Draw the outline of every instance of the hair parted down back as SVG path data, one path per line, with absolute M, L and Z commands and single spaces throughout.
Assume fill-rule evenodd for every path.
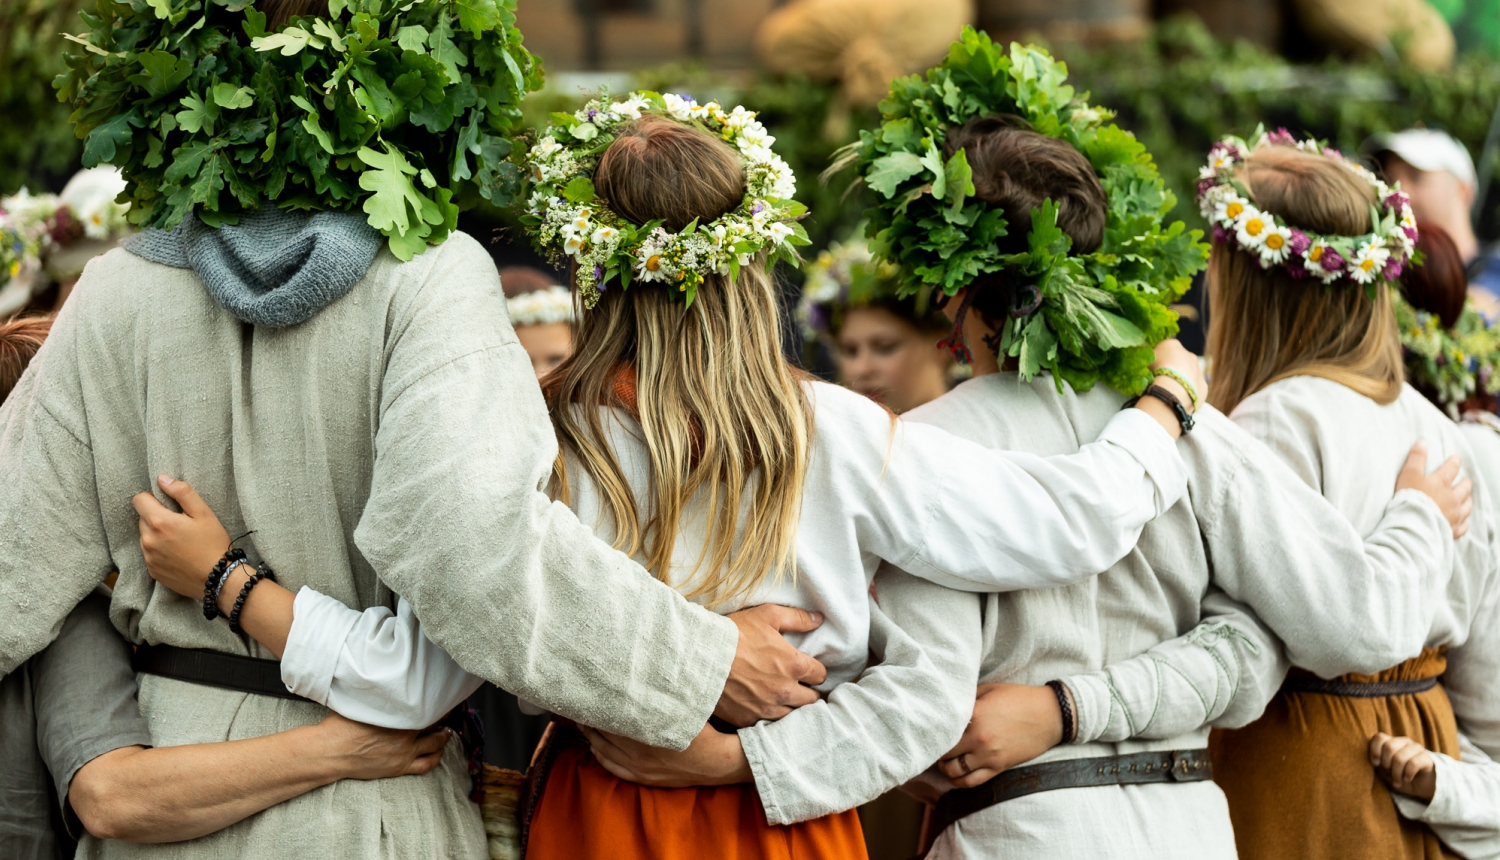
M 629 289 L 606 289 L 593 310 L 580 310 L 576 352 L 549 376 L 546 395 L 563 453 L 573 455 L 596 484 L 615 529 L 615 545 L 631 554 L 644 554 L 647 567 L 657 578 L 678 584 L 692 577 L 691 595 L 715 604 L 746 597 L 770 577 L 793 572 L 796 533 L 810 444 L 811 408 L 798 373 L 782 355 L 781 308 L 763 257 L 740 269 L 737 279 L 710 274 L 687 309 L 670 284 L 638 282 Z M 596 192 L 614 212 L 638 224 L 661 219 L 669 230 L 680 230 L 694 219 L 705 224 L 739 205 L 744 194 L 743 169 L 739 154 L 723 141 L 700 130 L 662 117 L 645 116 L 621 132 L 604 152 L 594 176 Z M 618 403 L 613 386 L 622 368 L 635 369 L 637 413 L 651 466 L 650 511 L 639 511 L 627 480 L 607 441 L 601 404 Z M 673 559 L 674 546 L 690 506 L 701 505 L 708 536 L 701 554 L 694 560 Z M 558 495 L 566 502 L 569 482 L 561 455 L 555 473 Z
M 1383 404 L 1398 398 L 1404 376 L 1403 357 L 1387 286 L 1379 285 L 1372 301 L 1363 286 L 1339 283 L 1326 287 L 1314 279 L 1295 279 L 1280 265 L 1263 270 L 1253 255 L 1215 242 L 1210 261 L 1209 275 L 1210 323 L 1206 346 L 1215 363 L 1209 401 L 1227 414 L 1244 399 L 1272 383 L 1296 375 L 1313 375 L 1336 381 Z M 1241 177 L 1256 207 L 1279 216 L 1287 223 L 1304 231 L 1356 237 L 1372 231 L 1371 208 L 1377 203 L 1372 185 L 1329 157 L 1288 146 L 1267 146 L 1250 154 Z

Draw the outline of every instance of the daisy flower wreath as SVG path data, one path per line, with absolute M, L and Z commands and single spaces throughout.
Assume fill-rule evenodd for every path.
M 774 141 L 753 113 L 740 106 L 726 112 L 715 102 L 699 105 L 690 97 L 641 91 L 615 102 L 603 95 L 572 114 L 558 113 L 525 158 L 531 190 L 522 220 L 531 231 L 536 248 L 557 265 L 568 259 L 576 264 L 575 281 L 586 308 L 592 308 L 612 280 L 627 290 L 633 282 L 663 283 L 675 288 L 689 308 L 706 276 L 717 273 L 732 278 L 759 253 L 768 252 L 768 265 L 782 259 L 796 266 L 801 260 L 794 247 L 809 244 L 806 231 L 796 220 L 806 214 L 806 206 L 792 199 L 796 190 L 795 177 L 789 166 L 769 148 Z M 745 197 L 739 207 L 707 224 L 693 222 L 674 234 L 659 220 L 637 225 L 622 218 L 596 196 L 592 178 L 602 153 L 615 140 L 618 129 L 648 113 L 699 127 L 731 144 L 744 158 Z
M 881 107 L 884 123 L 878 131 L 865 131 L 834 167 L 853 162 L 879 199 L 868 213 L 871 252 L 900 266 L 900 295 L 931 289 L 950 296 L 982 274 L 1011 269 L 1036 291 L 1035 300 L 1005 321 L 996 352 L 1016 360 L 1021 377 L 1028 380 L 1045 369 L 1080 392 L 1100 381 L 1122 393 L 1137 395 L 1150 384 L 1154 344 L 1177 333 L 1177 315 L 1170 308 L 1206 263 L 1209 249 L 1182 222 L 1162 223 L 1175 202 L 1145 149 L 1130 133 L 1108 123 L 1112 113 L 1089 105 L 1066 84 L 1066 67 L 1039 48 L 1012 44 L 1006 54 L 984 34 L 966 27 L 943 63 L 921 75 L 896 79 Z M 1008 224 L 1002 211 L 974 198 L 973 174 L 962 150 L 944 162 L 942 152 L 946 132 L 977 116 L 1009 113 L 1026 119 L 1036 132 L 1066 141 L 1089 159 L 1110 201 L 1101 249 L 1091 254 L 1070 254 L 1071 241 L 1057 226 L 1057 206 L 1049 200 L 1033 211 L 1030 224 Z M 995 241 L 1013 230 L 1028 231 L 1028 251 L 1003 255 Z
M 1197 193 L 1200 210 L 1213 229 L 1214 240 L 1256 256 L 1262 270 L 1281 265 L 1294 278 L 1315 278 L 1326 285 L 1341 282 L 1363 285 L 1373 299 L 1377 284 L 1394 282 L 1412 261 L 1418 232 L 1408 197 L 1397 188 L 1393 190 L 1371 172 L 1315 140 L 1297 140 L 1283 128 L 1270 133 L 1258 128 L 1249 142 L 1229 135 L 1211 148 L 1207 164 L 1201 169 Z M 1289 146 L 1322 155 L 1344 166 L 1374 187 L 1378 205 L 1372 208 L 1373 232 L 1362 236 L 1323 235 L 1295 228 L 1276 215 L 1258 209 L 1236 174 L 1253 151 L 1268 146 Z

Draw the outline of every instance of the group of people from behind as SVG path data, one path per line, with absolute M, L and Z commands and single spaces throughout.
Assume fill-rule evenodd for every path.
M 883 238 L 864 265 L 873 296 L 828 324 L 856 358 L 885 314 L 944 339 L 974 375 L 946 393 L 881 401 L 806 377 L 784 354 L 781 301 L 762 246 L 796 234 L 753 189 L 780 188 L 751 113 L 641 94 L 586 114 L 597 138 L 546 129 L 532 156 L 585 172 L 601 198 L 538 240 L 592 279 L 588 299 L 548 283 L 507 289 L 510 324 L 487 253 L 461 233 L 405 264 L 378 253 L 348 288 L 290 327 L 254 325 L 202 290 L 201 275 L 159 231 L 92 264 L 0 414 L 0 666 L 40 747 L 59 698 L 42 679 L 84 610 L 111 621 L 137 648 L 113 663 L 120 709 L 138 709 L 127 756 L 48 761 L 60 810 L 82 822 L 80 857 L 126 856 L 116 837 L 177 842 L 164 855 L 485 856 L 487 849 L 462 725 L 463 701 L 486 679 L 557 715 L 533 761 L 519 818 L 489 828 L 529 858 L 725 856 L 856 858 L 866 850 L 853 808 L 901 785 L 931 804 L 928 857 L 1495 857 L 1500 851 L 1500 533 L 1489 470 L 1500 445 L 1408 387 L 1396 305 L 1419 247 L 1442 272 L 1441 240 L 1425 245 L 1404 196 L 1337 154 L 1279 132 L 1216 145 L 1199 189 L 1212 247 L 1129 207 L 1168 197 L 1147 156 L 1085 105 L 1055 105 L 1021 82 L 1061 75 L 1043 51 L 1015 46 L 1008 56 L 973 31 L 930 77 L 958 93 L 939 157 L 973 176 L 940 205 L 975 228 L 941 240 L 990 264 L 917 297 L 886 297 L 892 272 L 933 248 Z M 1206 260 L 1213 380 L 1177 342 L 1144 337 L 1185 284 L 1158 282 L 1121 247 L 1150 234 L 1177 260 Z M 365 223 L 266 210 L 216 234 L 249 271 L 290 236 L 361 237 Z M 115 830 L 94 804 L 153 774 L 174 799 L 157 830 Z M 636 279 L 628 288 L 576 264 L 622 234 L 631 225 Z M 298 752 L 316 729 L 356 744 L 306 768 L 265 767 L 262 746 Z M 917 140 L 915 115 L 889 116 L 882 140 Z M 1450 279 L 1408 301 L 1428 313 L 1456 289 Z M 917 177 L 917 192 L 877 204 L 893 213 L 937 193 Z M 97 782 L 93 764 L 129 761 L 138 768 Z M 1490 391 L 1478 371 L 1443 391 Z M 231 791 L 161 776 L 205 772 Z M 976 56 L 1005 87 L 969 77 Z M 946 375 L 946 358 L 920 371 L 929 383 Z M 89 597 L 113 568 L 115 592 Z

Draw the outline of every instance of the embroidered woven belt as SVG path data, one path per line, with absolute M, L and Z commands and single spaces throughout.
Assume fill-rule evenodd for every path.
M 197 684 L 268 696 L 305 701 L 309 700 L 288 690 L 281 678 L 279 661 L 229 654 L 206 649 L 189 649 L 166 645 L 142 645 L 137 647 L 131 663 L 134 671 Z
M 1064 788 L 1202 781 L 1212 779 L 1212 767 L 1206 749 L 1138 753 L 1115 756 L 1061 760 L 1007 770 L 975 788 L 953 790 L 942 796 L 934 811 L 934 833 L 939 833 L 960 819 L 994 805 L 1032 794 Z
M 1285 692 L 1309 693 L 1351 698 L 1377 698 L 1415 694 L 1425 692 L 1436 687 L 1438 683 L 1437 678 L 1374 682 L 1327 680 L 1304 674 L 1289 675 L 1280 689 Z

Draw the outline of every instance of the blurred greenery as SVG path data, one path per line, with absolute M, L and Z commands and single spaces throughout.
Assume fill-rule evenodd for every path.
M 0 194 L 12 193 L 25 184 L 37 190 L 63 182 L 78 167 L 82 147 L 68 121 L 69 107 L 58 102 L 51 84 L 54 77 L 66 71 L 60 32 L 81 32 L 85 28 L 77 13 L 90 0 L 0 0 L 0 118 Z

